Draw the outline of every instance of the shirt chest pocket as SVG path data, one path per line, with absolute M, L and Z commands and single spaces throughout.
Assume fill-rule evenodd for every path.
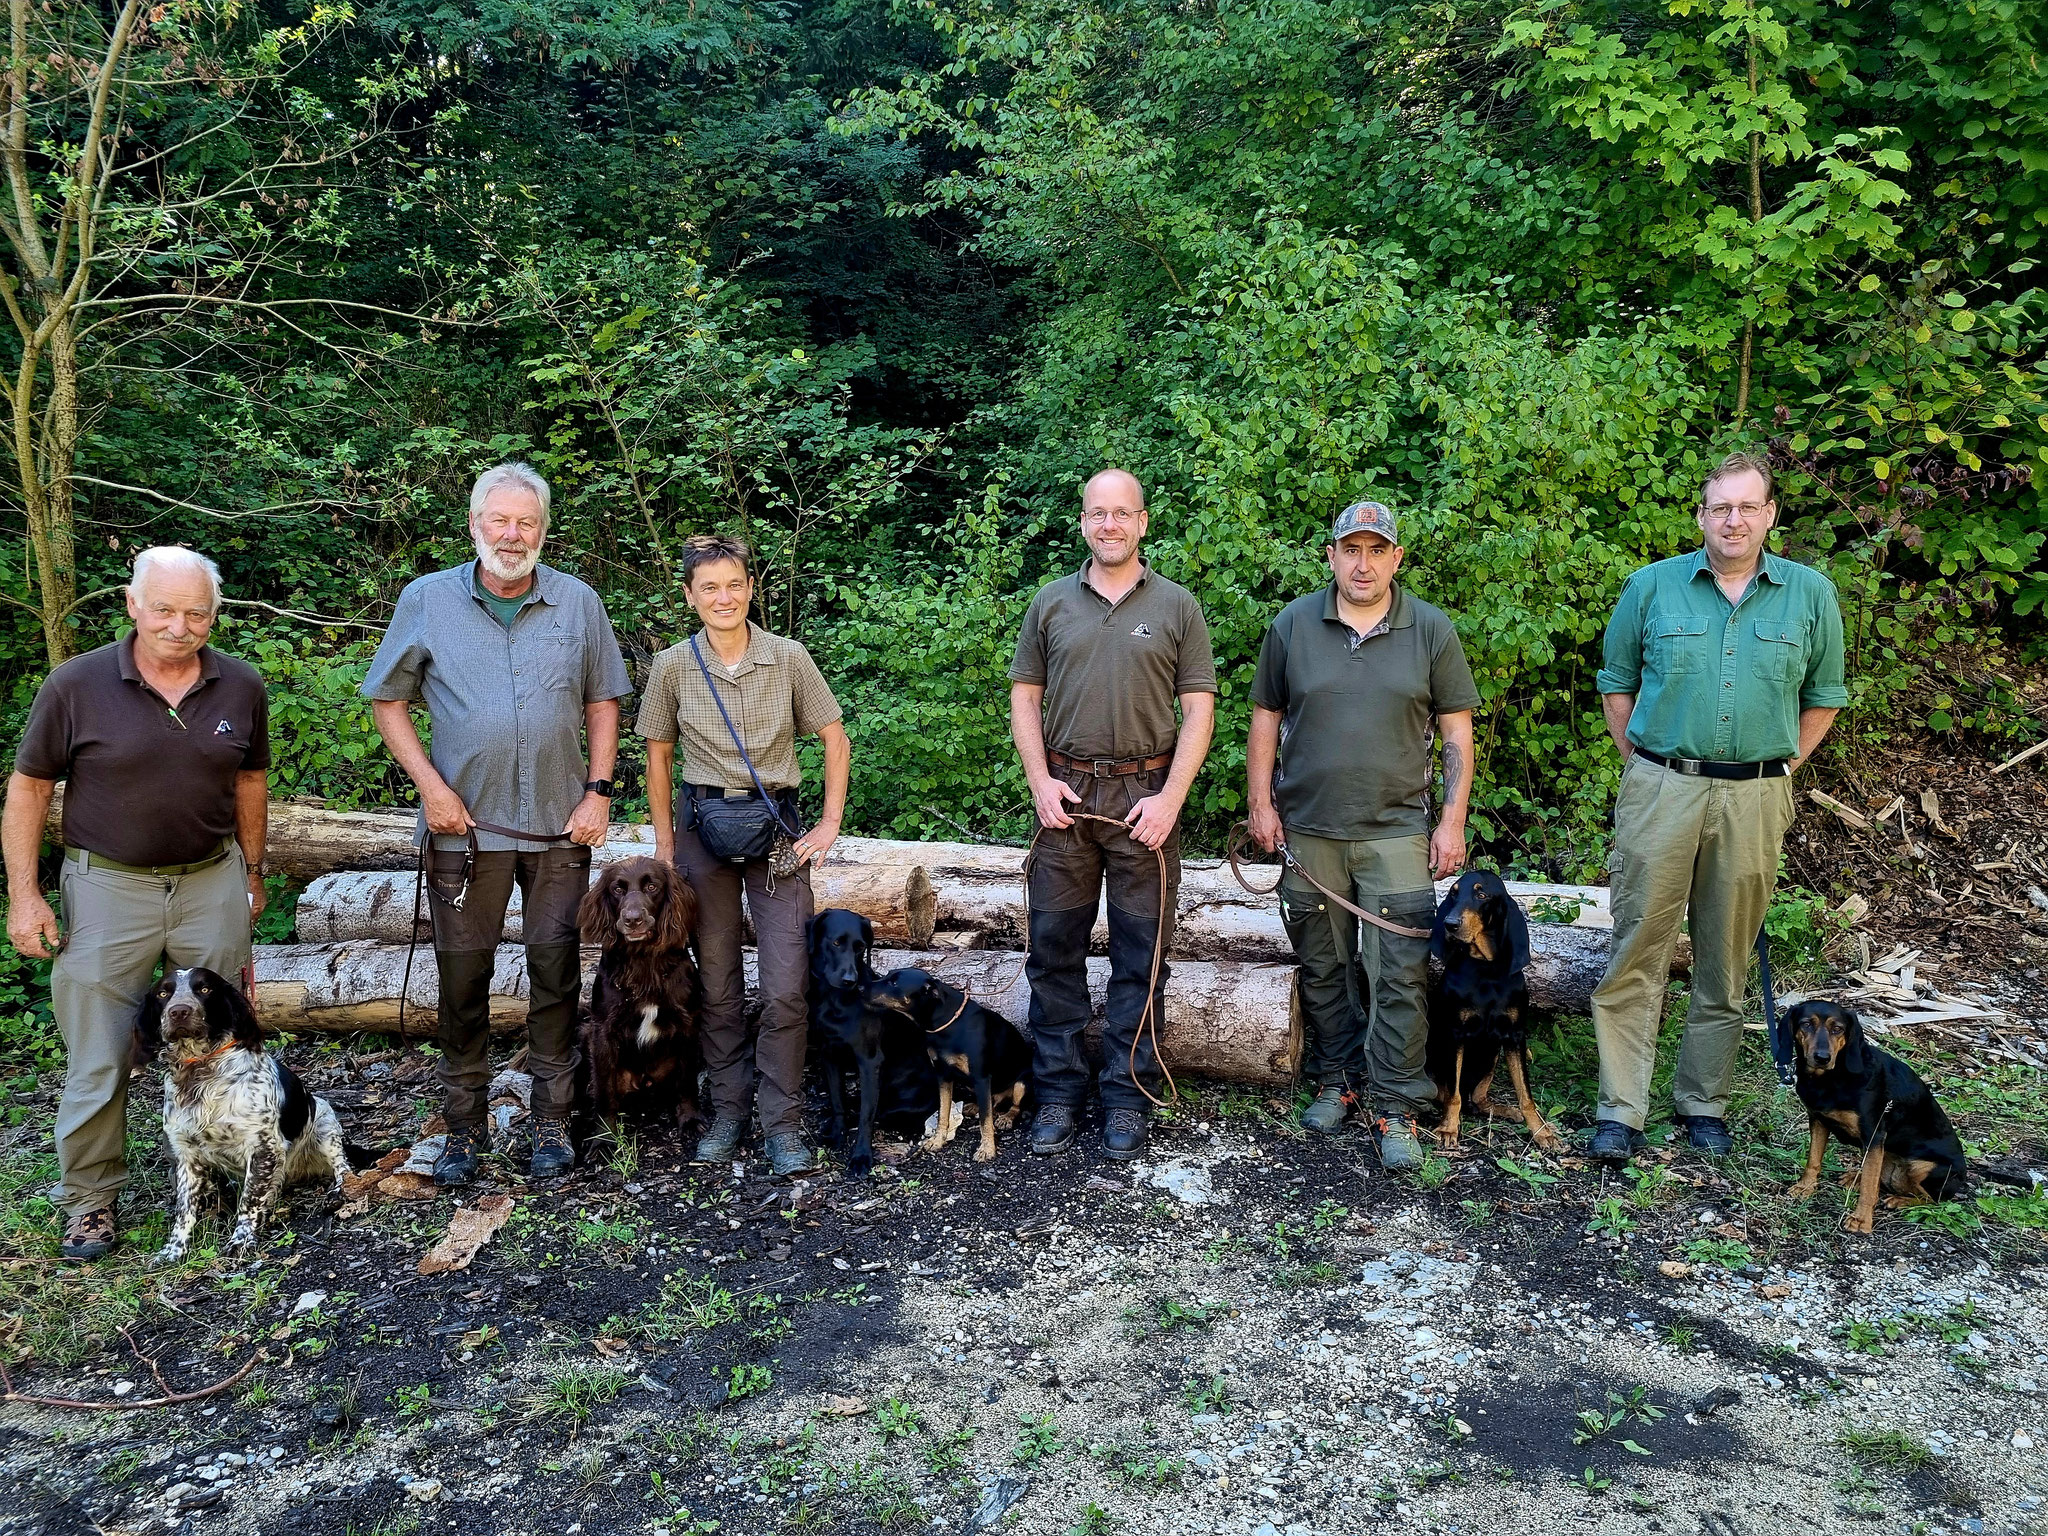
M 549 632 L 538 638 L 533 654 L 536 679 L 540 686 L 553 689 L 580 690 L 583 676 L 583 660 L 582 647 L 575 636 L 567 632 Z
M 1806 660 L 1806 630 L 1803 624 L 1792 621 L 1756 620 L 1753 626 L 1754 643 L 1753 650 L 1754 664 L 1757 676 L 1765 682 L 1789 683 L 1803 680 Z
M 1706 619 L 1683 614 L 1654 616 L 1649 625 L 1648 661 L 1661 677 L 1673 678 L 1709 671 L 1711 646 Z

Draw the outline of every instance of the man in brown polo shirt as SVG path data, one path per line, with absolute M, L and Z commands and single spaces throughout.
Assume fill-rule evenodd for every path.
M 61 1178 L 55 1197 L 68 1219 L 59 1252 L 70 1260 L 99 1258 L 115 1244 L 115 1201 L 127 1178 L 124 1153 L 131 1028 L 161 959 L 238 978 L 250 956 L 251 923 L 265 902 L 260 870 L 266 829 L 269 750 L 265 688 L 255 669 L 206 645 L 219 605 L 219 578 L 214 563 L 188 549 L 167 547 L 138 554 L 126 599 L 135 634 L 59 665 L 39 689 L 15 761 L 0 827 L 9 887 L 8 935 L 18 952 L 34 960 L 54 957 L 51 1003 L 66 1052 L 66 1080 L 54 1130 Z M 37 854 L 58 780 L 66 781 L 61 885 L 67 937 L 40 889 Z
M 1090 1074 L 1081 1043 L 1091 1010 L 1086 968 L 1089 933 L 1106 883 L 1111 967 L 1100 1079 L 1106 1154 L 1121 1161 L 1137 1157 L 1145 1143 L 1149 1086 L 1159 1079 L 1151 1032 L 1139 1033 L 1149 1006 L 1155 1027 L 1162 1011 L 1166 967 L 1161 964 L 1158 989 L 1147 993 L 1153 958 L 1170 940 L 1179 876 L 1178 817 L 1211 743 L 1216 686 L 1209 632 L 1192 594 L 1148 568 L 1138 553 L 1149 522 L 1142 488 L 1129 472 L 1109 468 L 1084 486 L 1081 530 L 1091 555 L 1079 571 L 1042 587 L 1024 617 L 1010 675 L 1012 732 L 1042 826 L 1029 865 L 1029 1010 L 1039 1111 L 1032 1135 L 1033 1152 L 1055 1155 L 1073 1145 Z M 1118 823 L 1075 819 L 1074 811 Z

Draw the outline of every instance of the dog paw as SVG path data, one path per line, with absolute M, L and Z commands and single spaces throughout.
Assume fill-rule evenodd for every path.
M 245 1250 L 254 1243 L 256 1236 L 253 1226 L 245 1223 L 236 1226 L 229 1238 L 226 1246 L 231 1251 Z
M 977 1146 L 972 1159 L 978 1163 L 984 1163 L 992 1161 L 996 1158 L 997 1154 L 996 1148 L 992 1146 Z
M 918 1144 L 921 1151 L 930 1154 L 935 1154 L 943 1150 L 948 1143 L 948 1138 L 939 1133 L 922 1139 Z
M 1790 1198 L 1803 1201 L 1812 1198 L 1816 1192 L 1816 1181 L 1809 1179 L 1802 1179 L 1788 1188 L 1787 1193 Z
M 164 1267 L 176 1264 L 182 1260 L 185 1251 L 182 1245 L 166 1244 L 147 1260 L 149 1267 Z
M 1844 1230 L 1852 1234 L 1869 1235 L 1874 1231 L 1874 1221 L 1872 1217 L 1858 1212 L 1851 1212 L 1844 1220 Z
M 1439 1150 L 1447 1154 L 1457 1152 L 1460 1148 L 1460 1132 L 1450 1129 L 1440 1129 L 1436 1134 L 1436 1140 Z
M 1553 1127 L 1546 1125 L 1532 1134 L 1532 1142 L 1539 1149 L 1545 1152 L 1554 1154 L 1562 1150 L 1563 1143 Z
M 848 1174 L 853 1177 L 866 1177 L 872 1172 L 874 1160 L 871 1154 L 856 1154 L 848 1158 L 847 1167 Z

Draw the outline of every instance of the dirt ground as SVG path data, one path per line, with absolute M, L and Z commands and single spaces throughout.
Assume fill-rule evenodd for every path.
M 1147 1162 L 1118 1166 L 1094 1148 L 1037 1161 L 1010 1135 L 992 1165 L 971 1162 L 972 1134 L 849 1181 L 830 1157 L 807 1179 L 771 1182 L 759 1157 L 706 1167 L 666 1128 L 592 1146 L 569 1181 L 530 1189 L 506 1156 L 462 1200 L 511 1195 L 512 1216 L 464 1271 L 418 1273 L 459 1202 L 433 1193 L 337 1219 L 305 1194 L 251 1259 L 217 1256 L 218 1222 L 183 1266 L 149 1271 L 167 1203 L 153 1086 L 135 1093 L 127 1243 L 105 1264 L 73 1271 L 54 1262 L 49 1131 L 56 1082 L 9 1105 L 0 1139 L 0 1351 L 19 1393 L 113 1404 L 202 1389 L 254 1364 L 226 1390 L 164 1408 L 99 1412 L 0 1401 L 0 1533 L 303 1533 L 314 1536 L 959 1532 L 1277 1536 L 1362 1532 L 2047 1532 L 2048 1198 L 1989 1183 L 1952 1205 L 1884 1215 L 1873 1239 L 1844 1237 L 1835 1186 L 1803 1208 L 1784 1198 L 1805 1147 L 1803 1116 L 1750 1037 L 1733 1112 L 1739 1154 L 1715 1166 L 1663 1140 L 1628 1178 L 1534 1152 L 1518 1123 L 1469 1123 L 1463 1154 L 1389 1179 L 1357 1124 L 1332 1141 L 1301 1136 L 1288 1099 L 1201 1083 L 1157 1126 Z M 1863 811 L 1905 802 L 1873 830 L 1805 814 L 1789 852 L 1794 878 L 1834 898 L 1863 893 L 1867 944 L 1907 943 L 2003 1000 L 2008 1018 L 1887 1036 L 1936 1085 L 1975 1153 L 2048 1172 L 2048 1086 L 2021 1057 L 2048 1057 L 2047 916 L 2026 888 L 2048 888 L 2048 775 L 1900 757 L 1884 780 L 1832 786 Z M 298 1042 L 290 1057 L 371 1150 L 409 1145 L 434 1109 L 431 1054 Z M 1590 1030 L 1569 1018 L 1545 1027 L 1534 1045 L 1537 1096 L 1577 1134 L 1593 1097 Z M 1676 985 L 1659 1095 L 1683 1010 Z M 1856 947 L 1845 929 L 1826 936 L 1832 958 Z

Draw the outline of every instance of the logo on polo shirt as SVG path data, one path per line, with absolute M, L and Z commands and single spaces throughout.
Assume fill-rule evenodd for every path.
M 1140 622 L 1131 632 L 1132 636 L 1138 638 L 1152 638 L 1153 632 L 1148 624 Z
M 234 732 L 234 726 L 229 720 L 223 719 L 218 722 L 214 734 L 218 736 L 232 736 Z

